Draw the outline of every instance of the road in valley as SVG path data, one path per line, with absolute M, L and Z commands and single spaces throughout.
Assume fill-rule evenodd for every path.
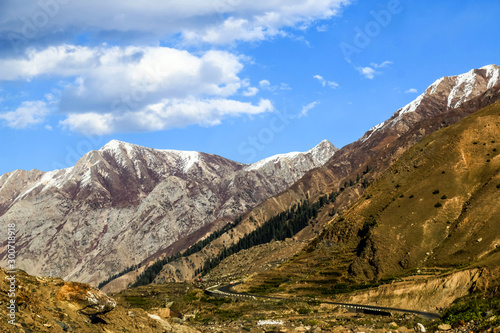
M 313 300 L 327 304 L 337 305 L 344 308 L 358 312 L 361 312 L 369 314 L 382 315 L 391 315 L 392 312 L 408 313 L 417 315 L 427 319 L 436 319 L 440 317 L 439 314 L 430 312 L 413 310 L 395 308 L 367 305 L 344 303 L 320 300 Z M 297 299 L 269 296 L 253 295 L 233 292 L 232 287 L 242 283 L 240 282 L 232 284 L 219 286 L 218 284 L 205 289 L 206 293 L 216 296 L 236 297 L 251 299 L 262 298 L 278 300 L 283 300 L 297 302 L 309 302 L 312 300 L 302 299 Z

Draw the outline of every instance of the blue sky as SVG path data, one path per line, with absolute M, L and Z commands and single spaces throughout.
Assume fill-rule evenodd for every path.
M 414 99 L 440 76 L 460 74 L 489 64 L 499 64 L 500 46 L 498 40 L 500 3 L 496 1 L 429 1 L 255 0 L 251 2 L 237 0 L 131 1 L 90 0 L 83 3 L 72 0 L 8 1 L 0 3 L 0 174 L 17 169 L 39 169 L 44 171 L 71 166 L 85 153 L 115 139 L 160 149 L 194 150 L 217 154 L 244 163 L 250 163 L 277 153 L 307 150 L 326 138 L 339 148 L 356 140 L 371 127 L 387 119 L 398 109 Z

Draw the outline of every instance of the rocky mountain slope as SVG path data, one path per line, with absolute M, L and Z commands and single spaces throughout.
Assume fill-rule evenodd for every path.
M 323 194 L 341 190 L 335 202 L 334 209 L 339 212 L 348 207 L 362 194 L 366 185 L 381 175 L 398 157 L 425 137 L 437 130 L 451 125 L 473 113 L 482 107 L 489 105 L 500 98 L 500 66 L 490 65 L 479 69 L 474 69 L 461 75 L 441 78 L 435 82 L 421 95 L 414 101 L 396 111 L 393 117 L 371 129 L 359 140 L 342 148 L 323 167 L 312 170 L 286 191 L 260 204 L 250 212 L 239 226 L 229 234 L 219 238 L 201 252 L 167 265 L 158 281 L 173 281 L 193 278 L 196 268 L 203 264 L 206 259 L 215 255 L 272 216 L 287 209 L 293 204 L 308 197 L 313 201 Z M 133 281 L 133 277 L 123 277 L 120 289 Z M 328 222 L 329 214 L 324 213 L 325 218 L 319 220 L 316 229 Z M 309 227 L 303 232 L 310 235 L 309 241 L 313 235 Z M 356 186 L 347 186 L 351 183 L 356 183 Z M 129 274 L 137 277 L 137 272 Z
M 245 212 L 270 197 L 283 191 L 303 176 L 305 172 L 322 165 L 333 156 L 337 149 L 325 140 L 308 152 L 279 155 L 251 165 L 244 165 L 212 154 L 167 150 L 157 150 L 112 140 L 98 151 L 91 151 L 81 158 L 74 167 L 49 172 L 17 170 L 0 176 L 0 222 L 4 225 L 16 222 L 19 266 L 32 274 L 61 277 L 84 282 L 97 283 L 133 264 L 137 264 L 176 242 L 186 247 L 209 231 Z M 6 240 L 1 244 L 0 265 L 6 265 Z
M 158 308 L 145 310 L 138 307 L 129 307 L 127 303 L 122 305 L 99 290 L 87 284 L 71 282 L 67 282 L 59 278 L 39 277 L 29 275 L 22 271 L 17 271 L 16 278 L 17 284 L 15 297 L 17 308 L 14 318 L 7 316 L 12 314 L 6 305 L 11 301 L 8 296 L 9 284 L 4 282 L 0 283 L 0 298 L 2 305 L 0 312 L 4 319 L 0 323 L 0 331 L 5 332 L 92 332 L 122 332 L 195 333 L 200 331 L 183 325 L 179 325 L 168 320 L 169 309 Z M 0 269 L 0 280 L 7 282 L 6 277 L 11 277 L 4 269 Z M 9 324 L 7 318 L 13 321 Z
M 263 285 L 279 277 L 284 283 L 279 283 L 279 289 L 307 294 L 316 293 L 332 295 L 340 291 L 338 286 L 342 281 L 351 284 L 359 283 L 356 288 L 363 289 L 382 279 L 394 281 L 409 275 L 428 275 L 417 279 L 428 285 L 433 275 L 443 276 L 464 269 L 477 275 L 475 279 L 469 279 L 467 288 L 460 287 L 462 293 L 498 288 L 500 273 L 500 206 L 496 203 L 500 202 L 500 102 L 496 102 L 453 125 L 433 133 L 401 155 L 364 193 L 353 205 L 336 218 L 330 218 L 324 232 L 305 248 L 300 254 L 278 269 L 260 275 L 253 283 Z M 392 293 L 386 293 L 393 305 L 405 298 L 406 304 L 422 304 L 422 294 L 417 289 L 411 293 L 404 292 L 404 283 L 399 291 L 391 286 Z M 443 296 L 449 291 L 459 290 L 450 283 L 441 285 L 442 292 L 428 293 L 426 303 Z M 383 304 L 382 289 L 364 299 L 377 299 Z M 436 299 L 434 306 L 443 306 L 443 299 Z M 447 305 L 454 299 L 447 297 Z

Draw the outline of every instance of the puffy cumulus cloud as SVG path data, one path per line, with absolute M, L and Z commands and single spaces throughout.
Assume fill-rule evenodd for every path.
M 103 46 L 91 48 L 82 46 L 62 45 L 41 50 L 27 50 L 25 57 L 0 59 L 0 65 L 4 70 L 0 74 L 0 80 L 29 80 L 33 78 L 42 76 L 59 77 L 77 77 L 73 84 L 73 89 L 67 89 L 67 93 L 84 101 L 92 95 L 92 99 L 101 98 L 108 99 L 129 91 L 140 89 L 147 93 L 158 91 L 164 95 L 177 97 L 183 95 L 210 94 L 227 96 L 235 93 L 241 86 L 242 82 L 237 75 L 243 66 L 238 56 L 224 51 L 209 51 L 198 57 L 188 52 L 166 47 L 111 47 Z
M 22 129 L 34 125 L 41 123 L 45 120 L 46 116 L 51 112 L 47 105 L 44 101 L 25 101 L 14 111 L 4 113 L 0 113 L 0 119 L 4 121 L 7 126 L 16 129 Z
M 299 28 L 313 24 L 316 20 L 327 19 L 338 14 L 343 5 L 348 5 L 351 0 L 256 0 L 252 1 L 234 0 L 175 0 L 167 1 L 145 0 L 141 1 L 127 0 L 116 1 L 112 0 L 89 0 L 85 1 L 47 0 L 34 1 L 26 0 L 19 0 L 2 4 L 3 15 L 0 19 L 0 37 L 12 40 L 33 39 L 50 34 L 55 31 L 85 31 L 121 33 L 128 38 L 142 34 L 147 38 L 160 38 L 168 36 L 180 35 L 184 41 L 191 43 L 227 44 L 236 41 L 251 41 L 260 40 L 284 34 L 283 29 L 291 27 Z
M 272 110 L 272 104 L 268 101 L 255 105 L 230 100 L 230 96 L 240 93 L 247 96 L 254 96 L 259 91 L 250 86 L 249 79 L 240 79 L 239 74 L 244 66 L 240 57 L 229 52 L 212 50 L 196 55 L 184 51 L 166 47 L 111 47 L 104 45 L 97 47 L 89 47 L 69 45 L 62 45 L 41 50 L 28 50 L 23 58 L 0 59 L 0 67 L 6 69 L 0 73 L 0 80 L 33 80 L 39 78 L 63 79 L 67 82 L 61 90 L 59 96 L 59 111 L 69 116 L 62 124 L 66 127 L 84 133 L 108 133 L 124 131 L 142 131 L 162 129 L 192 124 L 211 125 L 219 123 L 225 117 L 247 114 L 253 114 Z M 234 107 L 232 113 L 227 107 Z M 153 122 L 147 126 L 144 121 Z
M 163 130 L 175 127 L 183 127 L 191 125 L 212 126 L 220 124 L 223 119 L 244 114 L 258 114 L 273 111 L 273 106 L 269 100 L 261 99 L 258 105 L 225 99 L 200 100 L 191 98 L 186 100 L 164 100 L 156 104 L 150 105 L 140 110 L 121 113 L 111 113 L 101 114 L 92 112 L 79 114 L 70 114 L 65 120 L 61 121 L 61 125 L 79 133 L 103 135 L 121 131 L 154 131 Z

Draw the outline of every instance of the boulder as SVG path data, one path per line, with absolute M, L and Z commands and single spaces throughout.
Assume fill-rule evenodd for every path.
M 66 302 L 77 310 L 86 315 L 96 315 L 106 313 L 112 310 L 116 307 L 116 302 L 113 298 L 109 297 L 103 292 L 85 283 L 69 282 L 65 282 L 58 292 L 57 299 L 60 301 Z
M 419 333 L 420 332 L 426 332 L 426 330 L 424 326 L 420 323 L 417 323 L 414 327 L 415 332 Z

